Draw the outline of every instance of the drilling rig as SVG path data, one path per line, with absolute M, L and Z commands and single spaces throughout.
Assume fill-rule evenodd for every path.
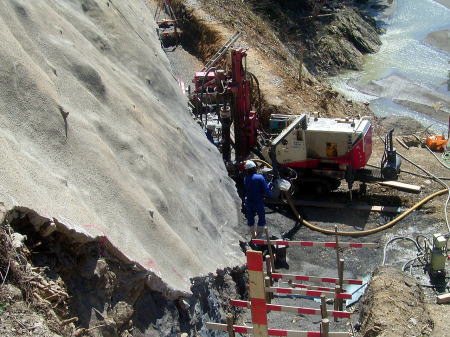
M 338 188 L 342 180 L 346 181 L 351 192 L 354 181 L 359 181 L 363 183 L 398 179 L 401 162 L 392 143 L 392 129 L 385 137 L 385 151 L 381 165 L 381 170 L 376 171 L 365 168 L 372 153 L 373 127 L 368 117 L 355 118 L 320 118 L 316 113 L 296 115 L 273 114 L 269 121 L 269 130 L 263 130 L 260 126 L 259 84 L 255 76 L 248 71 L 246 65 L 246 50 L 241 48 L 230 48 L 237 39 L 236 33 L 216 54 L 200 72 L 195 72 L 194 89 L 189 95 L 194 114 L 198 117 L 204 127 L 211 124 L 215 125 L 215 134 L 224 160 L 230 173 L 234 174 L 238 171 L 236 167 L 253 154 L 270 164 L 273 168 L 270 174 L 272 178 L 282 178 L 290 181 L 293 187 L 298 183 L 314 183 L 318 192 L 328 192 Z M 227 67 L 216 67 L 219 59 L 225 55 L 229 51 Z

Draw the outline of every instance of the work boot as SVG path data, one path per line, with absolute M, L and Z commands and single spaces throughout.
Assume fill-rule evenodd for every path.
M 266 227 L 264 226 L 257 226 L 257 229 L 256 238 L 260 239 L 261 238 L 264 236 L 265 230 Z
M 249 226 L 249 233 L 251 237 L 251 239 L 257 238 L 256 237 L 256 226 Z

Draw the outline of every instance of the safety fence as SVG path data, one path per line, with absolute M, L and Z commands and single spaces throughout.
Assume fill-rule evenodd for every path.
M 344 318 L 350 318 L 350 313 L 343 310 L 345 300 L 351 299 L 352 295 L 343 290 L 343 284 L 363 285 L 361 280 L 343 278 L 344 261 L 340 256 L 340 248 L 344 247 L 353 248 L 359 248 L 376 247 L 375 243 L 340 243 L 337 236 L 335 242 L 290 241 L 278 240 L 269 240 L 268 232 L 266 231 L 267 240 L 254 239 L 253 243 L 268 246 L 269 254 L 265 257 L 266 263 L 266 274 L 264 270 L 263 256 L 260 251 L 246 251 L 249 282 L 249 293 L 250 301 L 231 300 L 229 305 L 251 309 L 252 326 L 246 326 L 234 325 L 232 314 L 227 314 L 227 324 L 208 322 L 206 325 L 208 329 L 223 331 L 227 331 L 230 337 L 234 337 L 235 333 L 252 334 L 256 337 L 276 336 L 315 337 L 348 337 L 353 335 L 349 332 L 329 332 L 330 321 L 327 317 L 333 317 L 335 321 Z M 313 246 L 335 248 L 338 270 L 338 278 L 286 274 L 276 273 L 274 267 L 274 253 L 271 249 L 272 245 L 309 247 Z M 276 329 L 268 328 L 268 313 L 272 311 L 288 312 L 305 315 L 321 315 L 320 331 L 307 331 Z M 320 298 L 321 304 L 320 308 L 311 308 L 288 306 L 270 303 L 275 294 L 286 294 L 299 295 Z M 335 283 L 335 288 L 294 283 L 291 281 L 302 281 L 324 283 Z M 289 288 L 277 287 L 273 286 L 273 280 L 288 280 Z M 327 310 L 326 298 L 334 298 L 334 310 Z
M 274 240 L 270 240 L 271 244 L 276 245 L 294 246 L 307 247 L 320 247 L 335 248 L 338 246 L 341 248 L 369 248 L 374 247 L 378 244 L 372 243 L 359 243 L 337 242 L 339 243 L 333 242 L 325 242 L 303 241 L 294 241 Z M 253 239 L 252 241 L 254 244 L 263 245 L 267 244 L 267 241 L 262 239 Z

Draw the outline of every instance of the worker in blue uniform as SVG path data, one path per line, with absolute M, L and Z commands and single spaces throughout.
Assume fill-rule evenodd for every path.
M 249 230 L 252 238 L 260 237 L 264 231 L 266 223 L 265 215 L 264 200 L 264 195 L 271 196 L 271 183 L 267 183 L 263 175 L 256 173 L 256 165 L 252 160 L 247 160 L 244 165 L 246 171 L 246 175 L 244 179 L 245 193 L 246 193 L 245 202 L 246 217 L 248 222 Z M 255 215 L 258 214 L 258 219 L 257 228 L 255 225 Z
M 206 127 L 206 129 L 205 134 L 207 138 L 212 144 L 216 145 L 214 139 L 213 135 L 215 128 L 215 126 L 210 124 L 209 123 Z

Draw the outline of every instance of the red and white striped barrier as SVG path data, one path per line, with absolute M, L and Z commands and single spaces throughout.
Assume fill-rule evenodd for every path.
M 268 329 L 268 335 L 272 336 L 289 337 L 321 337 L 321 332 L 311 331 L 301 331 L 278 329 Z M 227 325 L 225 324 L 207 322 L 206 325 L 207 328 L 212 330 L 227 331 Z M 251 327 L 233 325 L 233 331 L 238 333 L 247 334 L 253 334 L 253 328 Z M 329 332 L 328 335 L 330 337 L 351 337 L 351 334 L 348 332 Z
M 300 288 L 312 290 L 327 291 L 331 291 L 333 292 L 337 289 L 335 288 L 326 287 L 307 285 L 295 283 L 290 283 L 291 286 L 295 288 Z M 342 289 L 342 292 L 345 292 L 345 289 Z
M 304 281 L 316 282 L 329 283 L 335 283 L 339 282 L 339 278 L 322 277 L 310 276 L 298 275 L 288 274 L 272 273 L 272 278 L 277 279 L 291 280 Z M 362 280 L 350 279 L 343 279 L 343 284 L 349 284 L 362 285 L 363 281 Z
M 251 305 L 252 324 L 254 331 L 254 335 L 260 337 L 264 337 L 268 336 L 268 328 L 266 304 L 266 297 L 264 282 L 264 277 L 262 253 L 258 251 L 250 251 L 252 250 L 246 252 L 249 281 L 249 294 Z
M 166 37 L 172 35 L 176 35 L 179 33 L 175 32 L 164 32 L 160 33 L 162 36 Z
M 346 293 L 341 293 L 337 294 L 334 292 L 319 291 L 315 290 L 299 289 L 286 288 L 274 287 L 269 287 L 265 289 L 267 290 L 265 291 L 270 292 L 281 294 L 297 294 L 309 296 L 314 297 L 321 297 L 321 295 L 325 295 L 327 297 L 339 299 L 351 299 L 353 295 Z
M 267 304 L 266 307 L 267 310 L 277 311 L 288 312 L 307 315 L 321 315 L 321 310 L 319 309 L 299 307 L 287 306 L 277 305 L 271 304 Z M 350 312 L 341 311 L 327 310 L 327 313 L 331 316 L 341 318 L 350 318 Z M 249 308 L 251 307 L 251 303 L 248 301 L 234 300 L 230 300 L 230 304 L 234 306 Z
M 299 308 L 276 305 L 267 305 L 265 297 L 267 291 L 286 293 L 303 293 L 312 296 L 319 297 L 323 294 L 327 294 L 331 297 L 340 298 L 344 299 L 352 296 L 348 294 L 337 294 L 330 292 L 325 292 L 309 290 L 291 289 L 270 287 L 266 288 L 264 284 L 264 277 L 262 253 L 258 251 L 246 251 L 249 280 L 249 290 L 250 302 L 245 304 L 246 306 L 250 305 L 252 316 L 252 327 L 240 326 L 234 325 L 230 326 L 234 332 L 252 334 L 256 337 L 281 336 L 292 337 L 321 337 L 323 333 L 314 331 L 301 331 L 277 329 L 268 329 L 267 322 L 267 309 L 282 311 L 291 311 L 299 313 L 299 310 L 305 310 L 308 308 Z M 206 327 L 213 330 L 228 331 L 228 325 L 216 323 L 207 322 Z M 346 332 L 329 332 L 328 337 L 350 337 L 350 333 Z
M 272 245 L 296 246 L 305 247 L 323 247 L 336 248 L 337 245 L 336 242 L 324 242 L 302 241 L 294 241 L 274 240 L 269 240 Z M 378 245 L 375 243 L 357 243 L 339 242 L 338 246 L 341 248 L 364 248 L 375 247 Z M 259 239 L 253 239 L 252 242 L 259 245 L 266 245 L 268 240 Z

